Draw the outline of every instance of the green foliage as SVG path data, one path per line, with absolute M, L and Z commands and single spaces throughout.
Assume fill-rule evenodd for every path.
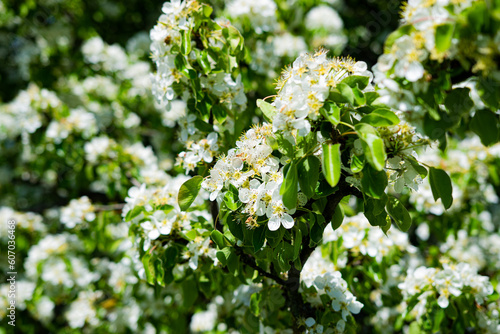
M 280 193 L 283 198 L 283 203 L 288 209 L 292 209 L 296 208 L 297 203 L 298 181 L 298 177 L 297 164 L 294 162 L 290 162 L 284 169 L 284 180 L 282 185 L 280 189 Z
M 297 165 L 298 179 L 301 191 L 309 198 L 313 197 L 319 178 L 320 173 L 319 170 L 320 166 L 320 162 L 318 158 L 314 156 L 307 156 L 297 162 L 299 163 Z
M 441 198 L 443 205 L 446 209 L 450 208 L 453 202 L 452 191 L 452 187 L 451 180 L 447 173 L 444 170 L 432 167 L 431 167 L 429 171 L 429 180 L 431 187 L 433 195 L 435 201 L 440 198 Z
M 322 159 L 323 163 L 322 169 L 326 180 L 331 187 L 335 187 L 340 179 L 341 169 L 340 148 L 340 144 L 325 144 L 322 146 L 323 150 L 323 155 Z
M 399 11 L 394 3 L 351 1 L 334 8 L 317 1 L 275 1 L 277 11 L 263 27 L 253 22 L 262 12 L 234 16 L 227 2 L 166 4 L 162 12 L 189 19 L 171 25 L 161 18 L 159 24 L 177 31 L 171 34 L 151 33 L 151 39 L 161 47 L 150 49 L 147 35 L 129 40 L 139 30 L 150 30 L 158 16 L 158 4 L 132 1 L 126 5 L 113 1 L 106 4 L 73 2 L 56 4 L 28 0 L 6 5 L 0 17 L 2 48 L 2 101 L 9 101 L 31 82 L 15 101 L 0 108 L 1 216 L 16 218 L 16 252 L 20 282 L 35 285 L 32 293 L 17 305 L 20 332 L 208 332 L 212 333 L 273 331 L 318 332 L 345 326 L 345 333 L 368 332 L 463 333 L 493 319 L 498 308 L 495 291 L 498 263 L 494 259 L 495 197 L 499 195 L 499 118 L 497 42 L 500 25 L 499 3 L 449 4 L 438 13 L 447 19 L 432 18 L 433 25 L 419 24 L 406 12 L 405 24 L 397 29 Z M 374 78 L 349 58 L 336 59 L 324 67 L 312 63 L 322 56 L 320 51 L 297 60 L 278 81 L 278 96 L 285 96 L 285 83 L 295 79 L 293 106 L 275 107 L 288 101 L 273 102 L 275 73 L 295 60 L 301 40 L 310 51 L 334 36 L 347 38 L 347 51 L 372 65 L 384 51 Z M 314 25 L 307 14 L 317 9 L 324 13 L 333 8 L 339 11 L 345 29 L 334 32 Z M 442 199 L 444 212 L 416 190 L 427 176 L 434 200 Z M 150 60 L 158 63 L 152 101 L 149 84 Z M 299 72 L 306 77 L 314 73 L 332 73 L 324 82 L 301 80 Z M 481 283 L 441 290 L 468 276 Z M 81 315 L 82 301 L 92 315 L 75 325 L 70 316 Z M 439 143 L 442 153 L 422 151 L 432 145 L 425 135 Z M 418 269 L 426 268 L 426 282 L 416 282 Z M 380 29 L 364 29 L 367 21 L 378 24 Z M 7 250 L 8 240 L 1 234 L 0 245 Z M 340 54 L 344 46 L 336 46 L 331 53 Z M 442 6 L 437 1 L 418 5 L 427 6 Z M 201 320 L 210 330 L 197 330 Z M 453 271 L 453 281 L 441 279 Z M 286 37 L 295 40 L 281 46 Z M 269 230 L 277 222 L 278 230 Z
M 196 175 L 182 184 L 179 190 L 178 199 L 178 204 L 181 210 L 185 211 L 189 208 L 196 198 L 201 188 L 201 184 L 203 180 L 203 176 Z
M 371 125 L 364 123 L 359 123 L 355 125 L 356 131 L 361 141 L 364 152 L 365 158 L 369 163 L 375 170 L 380 171 L 385 167 L 385 163 L 387 156 L 383 140 L 380 137 L 375 129 Z
M 499 118 L 496 114 L 489 110 L 482 109 L 477 111 L 472 119 L 470 124 L 471 130 L 475 133 L 480 137 L 481 141 L 485 146 L 489 146 L 498 142 L 499 140 L 499 134 L 500 132 L 498 126 L 499 122 Z

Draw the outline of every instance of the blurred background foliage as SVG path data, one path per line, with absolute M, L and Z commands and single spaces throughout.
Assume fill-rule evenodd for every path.
M 20 89 L 26 88 L 28 82 L 32 81 L 45 88 L 52 88 L 59 77 L 80 71 L 85 65 L 82 60 L 80 48 L 83 42 L 93 36 L 98 35 L 109 44 L 117 43 L 122 46 L 126 46 L 127 41 L 139 32 L 148 33 L 155 23 L 164 1 L 137 0 L 119 1 L 85 1 L 31 0 L 27 1 L 3 0 L 3 9 L 0 15 L 0 60 L 3 65 L 0 69 L 0 101 L 9 102 Z M 364 0 L 352 0 L 342 3 L 333 1 L 344 22 L 344 29 L 348 37 L 348 44 L 342 53 L 367 62 L 369 66 L 373 65 L 382 51 L 383 42 L 388 34 L 398 26 L 400 1 Z M 303 0 L 289 1 L 277 0 L 281 20 L 285 21 L 289 30 L 298 35 L 304 34 L 304 18 L 309 9 L 322 3 L 328 5 L 328 1 Z M 224 1 L 205 1 L 220 10 Z

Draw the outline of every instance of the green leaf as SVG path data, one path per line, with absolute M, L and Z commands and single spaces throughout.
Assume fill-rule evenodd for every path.
M 189 208 L 196 198 L 199 192 L 203 178 L 202 176 L 197 175 L 188 180 L 182 184 L 179 190 L 178 197 L 178 204 L 181 210 L 185 211 Z
M 230 184 L 229 191 L 228 190 L 224 196 L 223 200 L 229 210 L 234 211 L 238 210 L 239 204 L 238 206 L 239 197 L 237 188 L 234 185 Z
M 348 101 L 340 92 L 337 88 L 335 88 L 331 90 L 329 95 L 328 98 L 329 101 L 332 101 L 336 103 L 348 103 Z
M 489 110 L 484 109 L 477 111 L 471 121 L 470 126 L 471 130 L 479 136 L 483 145 L 488 146 L 494 144 L 498 142 L 499 136 L 499 128 L 498 130 L 499 119 L 496 114 Z
M 352 75 L 343 79 L 341 82 L 346 84 L 352 88 L 355 88 L 356 86 L 361 90 L 365 89 L 369 83 L 370 78 L 366 76 L 362 76 Z
M 412 220 L 410 215 L 407 210 L 399 200 L 391 196 L 388 201 L 386 205 L 387 211 L 398 227 L 401 231 L 406 232 L 411 226 Z
M 387 223 L 387 214 L 385 210 L 385 206 L 387 202 L 388 198 L 386 194 L 382 195 L 380 199 L 365 198 L 364 203 L 363 210 L 364 208 L 364 214 L 367 219 L 372 226 L 385 226 Z
M 314 156 L 308 156 L 299 161 L 297 167 L 298 175 L 298 179 L 300 186 L 302 192 L 309 198 L 313 197 L 319 177 L 319 170 L 320 162 L 318 158 Z
M 467 88 L 455 88 L 449 93 L 447 95 L 445 99 L 445 105 L 448 112 L 451 112 L 461 116 L 465 114 L 469 113 L 474 104 L 472 100 L 469 95 L 471 89 Z
M 377 92 L 373 91 L 368 91 L 370 92 L 365 92 L 366 104 L 368 105 L 372 105 L 372 103 L 376 101 L 376 100 L 379 96 L 379 94 Z
M 130 221 L 136 217 L 144 211 L 144 207 L 142 206 L 135 206 L 132 210 L 128 211 L 125 218 L 125 221 L 129 222 Z
M 331 225 L 334 231 L 335 230 L 341 226 L 344 218 L 344 213 L 342 207 L 339 205 L 337 205 L 337 206 L 332 217 L 331 224 Z
M 208 59 L 208 54 L 206 50 L 204 50 L 202 51 L 197 53 L 197 61 L 198 63 L 202 69 L 204 74 L 206 74 L 210 73 L 211 69 L 211 67 L 210 63 Z
M 243 38 L 238 29 L 231 25 L 228 25 L 224 30 L 226 33 L 227 39 L 229 43 L 230 47 L 233 52 L 238 52 L 243 50 Z
M 359 156 L 355 155 L 353 155 L 351 159 L 351 170 L 353 173 L 357 173 L 361 172 L 364 167 L 365 163 L 365 159 L 364 155 Z
M 167 248 L 163 256 L 165 267 L 170 268 L 174 267 L 176 263 L 178 254 L 178 251 L 176 247 L 171 247 Z
M 340 145 L 340 144 L 322 144 L 323 152 L 323 162 L 322 169 L 326 180 L 332 187 L 336 186 L 340 179 L 341 171 Z
M 283 240 L 280 244 L 275 250 L 274 255 L 277 260 L 277 263 L 280 269 L 280 272 L 287 272 L 291 267 L 290 262 L 293 257 L 293 246 L 287 242 Z
M 217 121 L 222 124 L 225 120 L 227 116 L 227 112 L 225 107 L 219 104 L 216 104 L 212 106 L 212 112 Z
M 262 294 L 258 292 L 251 294 L 250 303 L 250 310 L 255 316 L 259 316 L 260 312 L 260 308 L 259 306 L 262 296 Z
M 434 312 L 433 321 L 433 325 L 432 332 L 435 333 L 436 333 L 440 331 L 440 326 L 445 317 L 445 312 L 442 308 L 438 308 L 436 312 Z
M 225 224 L 227 224 L 230 231 L 233 235 L 235 237 L 239 239 L 239 240 L 243 240 L 244 239 L 244 235 L 242 225 L 244 223 L 240 223 L 235 219 L 234 219 L 233 215 L 229 214 Z
M 435 34 L 435 43 L 437 51 L 442 52 L 444 52 L 448 50 L 451 45 L 452 40 L 454 31 L 454 25 L 449 23 L 447 24 L 442 24 L 436 27 Z
M 355 96 L 351 87 L 344 83 L 338 83 L 336 86 L 336 87 L 339 92 L 346 100 L 346 101 L 352 105 L 354 105 Z
M 196 128 L 201 131 L 204 132 L 213 132 L 214 130 L 213 126 L 210 124 L 206 122 L 205 122 L 198 118 L 199 119 L 196 119 L 194 123 Z M 208 113 L 208 108 L 207 111 Z
M 182 72 L 187 76 L 188 76 L 188 71 L 186 70 L 190 67 L 186 60 L 186 58 L 181 54 L 177 54 L 177 55 L 174 60 L 174 64 L 177 69 Z
M 458 315 L 458 312 L 454 302 L 452 301 L 451 300 L 449 306 L 445 309 L 444 310 L 446 314 L 449 318 L 454 320 L 457 319 Z
M 288 164 L 288 169 L 285 165 L 284 172 L 284 180 L 282 185 L 280 189 L 280 193 L 282 196 L 283 204 L 290 210 L 296 208 L 297 203 L 298 181 L 298 175 L 297 168 L 296 164 L 293 162 Z
M 388 183 L 387 175 L 385 171 L 378 171 L 374 169 L 369 165 L 365 165 L 363 172 L 361 183 L 364 193 L 371 197 L 378 199 L 385 195 L 385 189 Z
M 258 99 L 256 103 L 258 108 L 260 108 L 267 120 L 272 122 L 273 119 L 277 112 L 276 108 L 271 104 L 261 99 Z
M 202 4 L 202 9 L 204 16 L 208 18 L 212 14 L 213 10 L 214 9 L 210 6 L 205 4 Z
M 369 124 L 375 127 L 379 127 L 397 125 L 400 121 L 396 114 L 388 109 L 380 108 L 376 109 L 369 114 L 364 116 L 360 121 L 361 122 Z
M 213 230 L 211 233 L 211 239 L 216 243 L 219 248 L 219 249 L 223 249 L 228 246 L 225 241 L 224 235 L 219 231 L 217 230 Z
M 192 48 L 191 43 L 191 30 L 182 30 L 181 33 L 181 54 L 185 55 L 186 56 L 190 53 Z
M 224 249 L 217 251 L 216 254 L 217 259 L 221 262 L 223 266 L 227 266 L 227 264 L 230 254 L 231 256 L 232 249 L 230 248 L 224 248 Z
M 155 272 L 156 283 L 159 285 L 164 287 L 165 285 L 164 279 L 165 277 L 165 271 L 164 269 L 162 260 L 160 258 L 156 257 L 154 262 Z
M 260 250 L 264 244 L 267 226 L 263 225 L 254 230 L 253 232 L 252 239 L 252 243 L 254 248 L 254 252 L 256 252 Z
M 390 217 L 386 215 L 386 224 L 381 226 L 380 226 L 383 232 L 387 235 L 388 230 L 389 230 L 392 225 Z
M 436 202 L 440 197 L 444 206 L 446 210 L 451 206 L 453 201 L 452 192 L 452 185 L 451 180 L 447 173 L 443 170 L 431 167 L 429 171 L 429 180 L 434 199 Z
M 146 279 L 149 284 L 154 285 L 155 283 L 155 271 L 154 262 L 152 256 L 150 252 L 146 252 L 142 258 L 143 268 L 144 266 L 145 271 Z
M 381 171 L 385 166 L 385 162 L 387 157 L 383 140 L 379 136 L 377 132 L 371 125 L 364 123 L 359 123 L 355 125 L 356 131 L 361 141 L 365 156 L 368 163 L 372 165 L 376 170 Z
M 303 157 L 310 154 L 316 148 L 317 144 L 317 136 L 315 132 L 311 131 L 310 133 L 305 136 L 297 136 L 296 141 L 297 143 L 295 149 L 295 156 L 298 157 Z
M 229 271 L 235 276 L 237 276 L 240 263 L 239 256 L 233 251 L 231 251 L 227 260 L 227 266 Z
M 500 88 L 500 83 L 494 78 L 492 76 L 488 77 L 484 77 L 480 76 L 478 82 L 478 90 L 481 100 L 492 110 L 496 110 L 500 109 L 500 99 L 498 99 L 498 92 Z
M 196 229 L 193 229 L 189 231 L 184 234 L 186 238 L 190 241 L 194 240 L 197 236 L 198 236 L 197 231 Z
M 420 327 L 417 321 L 414 321 L 410 324 L 409 329 L 409 334 L 419 334 L 423 333 L 420 329 Z
M 182 282 L 183 298 L 182 297 L 184 307 L 188 308 L 192 306 L 196 300 L 198 296 L 198 292 L 199 290 L 195 280 L 191 278 Z
M 318 214 L 311 214 L 312 217 L 315 217 L 313 225 L 311 221 L 311 225 L 310 236 L 312 242 L 316 244 L 320 243 L 322 239 L 324 230 L 323 223 L 324 223 L 324 219 L 322 215 Z
M 425 178 L 428 174 L 428 172 L 426 168 L 419 164 L 416 160 L 416 159 L 411 156 L 407 156 L 405 159 L 405 160 L 409 161 L 412 166 L 419 174 L 422 178 L 422 179 Z
M 278 246 L 278 245 L 282 240 L 285 233 L 285 229 L 281 229 L 281 228 L 276 231 L 271 231 L 268 229 L 266 229 L 266 238 L 269 245 L 274 248 Z
M 324 117 L 334 125 L 338 125 L 341 119 L 340 114 L 340 109 L 335 103 L 329 102 L 324 105 L 324 108 L 320 109 L 320 110 L 323 114 Z
M 281 135 L 276 135 L 276 137 L 278 145 L 278 150 L 282 153 L 286 155 L 288 157 L 293 158 L 294 154 L 294 146 L 286 139 Z
M 354 105 L 356 106 L 360 106 L 365 105 L 366 101 L 366 99 L 363 92 L 358 88 L 357 87 L 353 87 L 352 90 L 354 97 Z

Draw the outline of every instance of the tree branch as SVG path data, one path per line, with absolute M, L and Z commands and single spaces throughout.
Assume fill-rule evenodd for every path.
M 285 285 L 288 283 L 287 282 L 278 276 L 268 272 L 263 269 L 257 265 L 253 257 L 250 255 L 244 252 L 244 250 L 240 247 L 236 245 L 234 245 L 234 249 L 236 250 L 237 255 L 239 255 L 243 263 L 258 271 L 260 275 L 272 279 L 281 285 Z
M 125 205 L 125 203 L 116 203 L 118 204 L 102 205 L 93 205 L 95 211 L 118 211 L 122 210 Z
M 294 318 L 294 322 L 293 329 L 294 333 L 303 333 L 299 326 L 297 321 L 301 318 L 314 317 L 315 313 L 314 309 L 309 303 L 304 301 L 301 293 L 299 293 L 300 281 L 300 271 L 292 264 L 291 268 L 288 272 L 288 279 L 286 283 L 285 289 L 287 301 Z M 362 198 L 362 193 L 357 189 L 345 181 L 345 177 L 342 176 L 338 185 L 339 189 L 334 193 L 327 197 L 327 203 L 323 213 L 323 216 L 325 220 L 322 227 L 323 231 L 330 222 L 339 203 L 345 196 L 352 195 Z M 317 246 L 310 246 L 310 236 L 308 235 L 301 240 L 303 246 L 299 256 L 301 265 L 303 266 Z

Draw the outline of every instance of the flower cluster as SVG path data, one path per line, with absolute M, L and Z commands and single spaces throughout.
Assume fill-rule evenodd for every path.
M 65 316 L 71 328 L 81 328 L 87 323 L 91 326 L 96 326 L 99 324 L 99 320 L 97 316 L 97 311 L 95 305 L 96 301 L 102 297 L 102 291 L 80 291 L 76 300 L 72 302 L 69 308 L 66 312 Z
M 38 276 L 47 284 L 55 286 L 71 288 L 75 286 L 80 287 L 84 287 L 97 280 L 101 276 L 98 274 L 89 270 L 88 265 L 84 259 L 71 253 L 82 250 L 83 246 L 80 240 L 74 235 L 65 233 L 56 235 L 48 235 L 36 245 L 30 248 L 25 264 L 25 268 L 28 278 L 35 281 Z
M 311 130 L 311 122 L 320 118 L 320 110 L 332 89 L 343 79 L 350 75 L 372 76 L 364 62 L 355 62 L 351 59 L 338 58 L 328 59 L 325 50 L 321 50 L 313 54 L 304 54 L 298 57 L 290 68 L 285 70 L 277 83 L 278 94 L 273 103 L 277 110 L 273 120 L 273 131 L 283 131 L 290 140 L 293 134 L 298 132 L 298 136 L 306 136 Z
M 330 272 L 320 276 L 317 276 L 313 283 L 313 285 L 317 292 L 317 295 L 313 297 L 309 295 L 309 301 L 312 302 L 321 303 L 320 295 L 327 295 L 331 301 L 331 308 L 336 312 L 340 312 L 341 318 L 336 325 L 336 329 L 342 333 L 345 328 L 347 317 L 353 314 L 358 314 L 363 306 L 348 289 L 346 281 L 342 279 L 340 272 Z
M 453 189 L 453 200 L 452 211 L 458 211 L 466 202 L 488 204 L 494 204 L 498 203 L 498 196 L 492 184 L 488 182 L 490 175 L 489 166 L 500 158 L 500 145 L 496 144 L 485 148 L 477 137 L 469 137 L 462 140 L 459 144 L 453 140 L 450 140 L 446 153 L 441 152 L 437 149 L 429 148 L 419 153 L 419 160 L 425 164 L 443 167 L 450 172 L 452 177 Z M 414 204 L 418 211 L 423 212 L 429 212 L 436 215 L 442 215 L 444 211 L 440 205 L 431 199 L 431 189 L 427 178 L 420 185 L 419 194 L 413 193 L 410 194 L 410 202 Z
M 169 108 L 170 103 L 175 97 L 179 96 L 186 101 L 192 94 L 188 78 L 182 75 L 181 68 L 177 68 L 175 60 L 177 56 L 174 50 L 180 48 L 182 33 L 189 34 L 194 27 L 193 13 L 201 11 L 203 7 L 196 1 L 188 0 L 186 1 L 175 1 L 163 4 L 163 14 L 159 17 L 158 23 L 151 31 L 151 50 L 153 59 L 157 67 L 157 73 L 152 77 L 153 85 L 153 93 L 159 102 Z M 214 73 L 202 78 L 203 87 L 218 96 L 221 103 L 225 103 L 230 109 L 238 110 L 246 105 L 246 97 L 242 91 L 242 83 L 238 80 L 234 81 L 229 73 Z M 212 36 L 209 40 L 211 46 L 218 47 L 225 42 L 219 31 L 213 31 Z M 186 61 L 197 62 L 194 49 Z M 215 67 L 215 60 L 211 59 L 209 66 Z
M 23 311 L 27 308 L 27 303 L 31 298 L 36 287 L 36 284 L 33 282 L 24 280 L 16 281 L 16 309 Z M 8 307 L 10 306 L 10 302 L 8 298 L 10 291 L 10 283 L 4 283 L 0 285 L 0 319 L 7 318 Z
M 448 257 L 459 263 L 466 263 L 476 270 L 491 269 L 500 268 L 500 236 L 496 233 L 491 233 L 492 231 L 480 236 L 471 236 L 464 230 L 458 230 L 456 236 L 452 235 L 448 236 L 445 243 L 440 246 L 440 251 Z M 485 227 L 491 223 L 491 215 L 486 210 L 478 218 Z
M 480 310 L 476 311 L 476 315 L 478 319 L 478 327 L 482 329 L 486 334 L 494 334 L 500 332 L 500 312 L 498 303 L 492 303 L 487 306 L 486 310 Z
M 94 331 L 100 328 L 106 331 L 121 332 L 127 329 L 137 331 L 152 325 L 139 320 L 140 310 L 153 303 L 164 303 L 165 295 L 157 297 L 152 290 L 138 280 L 136 275 L 137 265 L 125 253 L 132 255 L 137 253 L 128 239 L 128 227 L 124 223 L 103 225 L 103 233 L 110 237 L 113 255 L 109 257 L 103 252 L 99 252 L 101 257 L 96 257 L 92 250 L 86 249 L 103 238 L 94 229 L 90 232 L 99 239 L 92 240 L 67 224 L 58 226 L 68 232 L 57 234 L 47 234 L 50 220 L 59 218 L 58 211 L 68 211 L 60 215 L 69 219 L 76 224 L 84 219 L 85 211 L 87 215 L 92 213 L 86 210 L 90 205 L 89 200 L 84 197 L 72 201 L 70 205 L 59 210 L 50 209 L 44 217 L 30 212 L 21 213 L 6 207 L 0 208 L 0 217 L 5 221 L 12 219 L 16 220 L 16 233 L 18 240 L 32 240 L 30 247 L 24 247 L 20 241 L 16 246 L 16 254 L 24 265 L 17 268 L 18 274 L 16 297 L 16 308 L 24 313 L 23 317 L 32 317 L 48 327 L 52 321 L 66 322 L 68 327 L 81 331 Z M 6 319 L 6 311 L 9 304 L 8 293 L 10 284 L 5 283 L 0 285 L 0 319 Z M 153 315 L 157 322 L 160 315 Z M 104 249 L 103 245 L 99 245 L 100 250 Z M 0 232 L 2 237 L 8 234 Z
M 442 308 L 447 308 L 450 303 L 450 298 L 457 297 L 463 293 L 468 292 L 472 294 L 478 304 L 483 304 L 489 295 L 491 295 L 494 291 L 488 277 L 477 274 L 476 270 L 466 263 L 450 264 L 444 263 L 442 269 L 426 267 L 422 266 L 414 269 L 410 269 L 403 283 L 399 284 L 399 287 L 402 291 L 404 298 L 407 300 L 413 296 L 418 295 L 419 305 L 415 308 L 425 310 L 425 306 L 429 297 L 434 298 L 438 295 L 437 303 Z
M 198 268 L 199 256 L 208 258 L 216 265 L 218 261 L 215 248 L 210 246 L 210 233 L 201 227 L 193 228 L 193 226 L 201 226 L 212 219 L 207 211 L 196 209 L 202 206 L 207 197 L 203 190 L 188 211 L 181 211 L 177 201 L 179 189 L 184 182 L 190 178 L 186 176 L 180 175 L 176 177 L 168 176 L 164 182 L 153 185 L 144 183 L 139 187 L 133 187 L 129 189 L 125 207 L 123 209 L 122 214 L 125 221 L 138 228 L 137 242 L 145 240 L 143 248 L 147 250 L 161 244 L 165 240 L 175 240 L 175 238 L 184 238 L 189 242 L 181 255 L 187 260 L 187 264 L 193 269 Z
M 314 33 L 311 43 L 312 47 L 316 48 L 324 46 L 333 50 L 335 54 L 339 54 L 347 43 L 347 38 L 342 31 L 343 27 L 343 22 L 340 16 L 335 9 L 327 5 L 322 4 L 312 8 L 306 15 L 305 20 L 305 26 L 307 30 Z
M 42 115 L 56 109 L 60 109 L 62 103 L 55 93 L 46 89 L 41 89 L 36 85 L 32 83 L 26 90 L 20 92 L 13 101 L 7 104 L 2 104 L 0 110 L 0 139 L 13 138 L 22 133 L 32 134 L 42 126 Z
M 207 137 L 200 140 L 196 142 L 190 141 L 186 142 L 186 147 L 187 151 L 180 152 L 177 158 L 176 164 L 182 166 L 186 171 L 186 175 L 189 171 L 193 171 L 197 165 L 201 162 L 211 163 L 213 161 L 213 157 L 217 154 L 218 150 L 218 146 L 217 142 L 218 136 L 216 132 L 211 132 Z
M 415 128 L 405 121 L 401 120 L 399 125 L 379 129 L 379 133 L 384 140 L 384 144 L 391 157 L 387 159 L 387 172 L 390 182 L 394 184 L 394 192 L 401 193 L 405 186 L 417 191 L 419 186 L 422 182 L 422 176 L 415 166 L 417 165 L 416 161 L 418 156 L 415 150 L 421 146 L 427 145 L 429 141 L 426 137 L 417 132 Z M 404 119 L 402 113 L 397 113 L 400 118 Z
M 115 72 L 124 70 L 128 65 L 128 60 L 127 55 L 119 44 L 109 45 L 107 44 L 98 36 L 86 40 L 82 47 L 82 51 L 85 61 L 92 65 L 95 70 L 103 70 L 107 72 Z
M 291 215 L 295 210 L 289 210 L 283 203 L 280 191 L 283 180 L 283 174 L 280 159 L 272 155 L 273 150 L 268 141 L 273 135 L 273 130 L 270 124 L 265 123 L 261 126 L 254 128 L 246 132 L 236 144 L 237 148 L 229 150 L 226 156 L 221 157 L 210 171 L 210 176 L 203 181 L 202 187 L 210 193 L 210 200 L 217 200 L 221 202 L 225 195 L 231 191 L 231 186 L 237 189 L 237 196 L 243 205 L 241 212 L 249 218 L 245 221 L 248 228 L 259 226 L 259 217 L 267 216 L 268 222 L 268 228 L 273 231 L 279 229 L 281 225 L 288 229 L 293 227 L 294 221 Z
M 500 35 L 496 29 L 483 28 L 488 25 L 482 22 L 472 28 L 468 21 L 474 15 L 482 16 L 489 10 L 484 1 L 435 1 L 413 0 L 403 5 L 401 26 L 386 42 L 385 51 L 373 68 L 375 79 L 384 103 L 405 112 L 406 119 L 413 122 L 421 128 L 424 115 L 429 111 L 429 115 L 436 120 L 440 117 L 431 111 L 442 110 L 444 100 L 439 97 L 430 97 L 430 92 L 444 82 L 448 84 L 460 82 L 453 87 L 469 87 L 474 91 L 480 82 L 484 91 L 473 101 L 483 104 L 491 93 L 489 88 L 498 84 L 495 78 L 499 68 L 494 60 L 500 51 L 496 45 Z M 445 77 L 443 68 L 449 66 L 450 60 L 459 61 L 463 69 L 473 74 L 483 74 L 476 77 L 472 76 L 463 82 Z M 491 74 L 491 82 L 484 83 L 483 80 Z M 494 111 L 498 108 L 493 106 L 490 110 Z
M 387 71 L 394 67 L 394 74 L 398 77 L 405 78 L 411 82 L 415 82 L 424 76 L 425 70 L 422 64 L 427 58 L 434 60 L 441 61 L 446 57 L 453 57 L 458 50 L 454 47 L 445 53 L 439 50 L 436 46 L 436 30 L 440 25 L 457 20 L 457 12 L 466 7 L 470 7 L 470 3 L 465 6 L 461 6 L 468 1 L 455 2 L 451 10 L 447 8 L 448 1 L 427 1 L 416 0 L 414 1 L 409 1 L 404 7 L 402 14 L 403 20 L 403 24 L 410 24 L 415 28 L 410 34 L 402 36 L 395 40 L 391 47 L 390 51 L 380 57 L 378 64 L 380 71 Z
M 260 34 L 264 32 L 275 30 L 277 25 L 277 19 L 276 15 L 277 5 L 273 0 L 233 0 L 227 4 L 226 8 L 229 16 L 241 21 L 244 19 L 248 20 L 250 24 L 257 34 Z
M 311 255 L 307 261 L 304 265 L 300 277 L 302 282 L 308 287 L 312 285 L 317 276 L 321 276 L 330 272 L 334 272 L 345 265 L 340 264 L 338 260 L 336 265 L 323 257 L 322 253 L 320 248 L 317 248 Z M 327 233 L 325 230 L 325 236 Z
M 374 258 L 377 262 L 381 262 L 383 258 L 396 249 L 400 251 L 413 252 L 417 250 L 409 243 L 407 234 L 395 229 L 391 229 L 385 234 L 381 229 L 373 228 L 363 214 L 356 214 L 358 215 L 346 218 L 340 228 L 334 231 L 330 224 L 325 230 L 323 241 L 325 243 L 333 241 L 342 240 L 342 247 L 347 250 L 355 254 L 360 254 Z
M 82 224 L 84 221 L 88 222 L 92 222 L 96 217 L 94 209 L 91 202 L 87 196 L 84 196 L 78 199 L 72 199 L 68 206 L 61 208 L 61 222 L 68 228 L 73 228 L 78 225 Z
M 133 221 L 145 220 L 140 224 L 149 241 L 156 240 L 161 235 L 168 235 L 176 230 L 181 231 L 191 229 L 190 221 L 194 217 L 192 212 L 183 212 L 178 208 L 177 199 L 177 192 L 181 185 L 188 178 L 181 175 L 175 178 L 168 177 L 167 181 L 162 186 L 154 186 L 144 183 L 139 187 L 133 187 L 129 189 L 128 196 L 125 200 L 127 203 L 124 208 L 122 214 L 126 221 Z M 134 212 L 138 208 L 142 210 L 142 214 L 132 218 L 128 217 L 129 212 Z M 165 207 L 169 208 L 164 211 Z M 146 247 L 150 243 L 146 243 Z
M 207 18 L 205 11 L 207 7 L 194 0 L 166 2 L 163 7 L 163 13 L 150 33 L 152 58 L 156 64 L 157 72 L 152 75 L 153 93 L 157 100 L 166 111 L 162 117 L 164 125 L 173 127 L 176 121 L 180 126 L 180 138 L 187 145 L 187 150 L 179 154 L 177 164 L 181 166 L 188 172 L 194 170 L 199 162 L 210 162 L 217 153 L 218 147 L 216 133 L 207 134 L 206 128 L 201 130 L 192 122 L 196 119 L 192 112 L 200 113 L 200 105 L 204 105 L 202 113 L 209 112 L 208 103 L 212 105 L 212 116 L 218 107 L 222 116 L 216 115 L 215 123 L 221 125 L 228 117 L 228 121 L 246 108 L 247 101 L 240 75 L 232 73 L 236 60 L 233 49 L 226 54 L 223 50 L 233 43 L 223 31 L 235 30 L 230 23 L 222 20 L 218 23 Z M 206 20 L 210 21 L 210 28 L 205 26 L 195 26 L 195 16 L 198 20 L 200 15 Z M 220 60 L 215 54 L 207 53 L 207 48 L 213 48 L 231 59 Z M 193 68 L 198 68 L 201 63 L 203 68 L 203 75 L 193 75 Z M 197 112 L 185 106 L 196 105 Z M 220 68 L 223 61 L 229 61 L 228 65 Z M 199 87 L 200 92 L 195 91 L 195 87 Z M 187 43 L 190 49 L 185 50 Z M 203 36 L 201 40 L 195 36 Z M 219 130 L 216 125 L 214 130 Z
M 82 108 L 78 108 L 70 110 L 68 117 L 55 120 L 52 120 L 47 129 L 46 136 L 49 140 L 53 140 L 57 144 L 61 143 L 61 141 L 67 138 L 70 133 L 81 133 L 83 138 L 88 139 L 98 131 L 95 117 L 92 113 L 88 112 Z
M 16 226 L 20 228 L 25 229 L 31 233 L 45 233 L 47 229 L 46 225 L 43 223 L 43 219 L 40 215 L 33 212 L 22 212 L 16 211 L 9 207 L 2 206 L 0 209 L 0 218 L 3 222 L 7 222 L 12 219 L 16 222 Z M 8 235 L 7 223 L 3 223 L 5 224 L 0 225 L 0 240 L 7 239 Z

